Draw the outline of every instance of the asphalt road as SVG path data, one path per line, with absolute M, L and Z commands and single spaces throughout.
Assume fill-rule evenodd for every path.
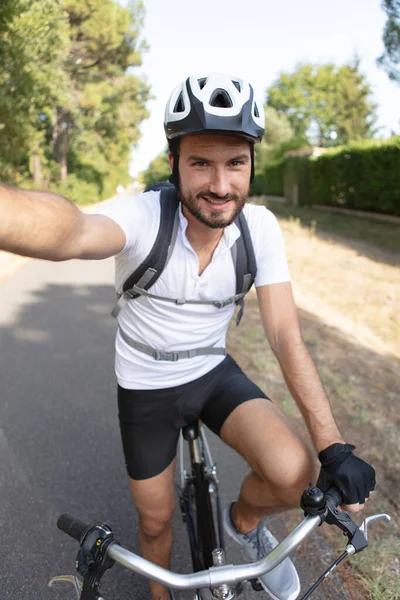
M 119 542 L 134 551 L 138 550 L 136 533 L 137 520 L 128 489 L 117 422 L 116 389 L 113 368 L 113 352 L 115 323 L 108 313 L 114 302 L 113 275 L 113 260 L 92 262 L 74 261 L 56 264 L 30 260 L 23 268 L 0 284 L 0 577 L 2 600 L 61 600 L 74 597 L 73 589 L 65 583 L 49 590 L 47 580 L 56 574 L 73 573 L 77 544 L 57 530 L 55 524 L 59 513 L 67 512 L 85 521 L 104 520 L 111 525 Z M 236 497 L 241 479 L 247 469 L 241 458 L 210 434 L 211 447 L 216 455 L 224 505 Z M 107 600 L 146 600 L 150 597 L 144 579 L 116 566 L 104 577 L 103 594 Z M 188 547 L 185 532 L 177 511 L 174 523 L 175 534 L 172 567 L 179 572 L 190 572 Z M 313 560 L 304 559 L 299 552 L 294 559 L 300 570 L 304 591 L 322 571 L 319 561 L 314 565 L 317 554 L 326 558 L 330 550 L 319 541 L 312 552 Z M 349 598 L 340 580 L 333 595 L 326 589 L 312 597 L 318 600 Z M 245 562 L 242 552 L 227 541 L 229 562 Z M 267 597 L 246 587 L 243 597 L 250 600 Z M 190 598 L 191 594 L 180 594 L 179 598 Z

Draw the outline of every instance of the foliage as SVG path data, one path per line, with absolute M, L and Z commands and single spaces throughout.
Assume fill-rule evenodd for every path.
M 150 163 L 146 170 L 141 173 L 140 177 L 145 186 L 147 187 L 157 182 L 162 181 L 167 181 L 171 173 L 171 170 L 169 165 L 168 156 L 166 152 L 162 152 L 154 159 Z
M 267 164 L 262 172 L 256 173 L 250 189 L 250 195 L 257 196 L 262 195 L 279 196 L 283 196 L 283 174 L 285 161 L 281 158 L 280 160 L 272 161 Z
M 281 73 L 278 79 L 267 91 L 267 104 L 277 110 L 278 114 L 287 116 L 294 131 L 295 138 L 303 140 L 306 138 L 321 145 L 342 144 L 372 136 L 375 119 L 376 105 L 370 100 L 371 88 L 365 77 L 360 71 L 360 60 L 355 56 L 348 64 L 338 67 L 333 64 L 318 65 L 314 64 L 299 65 L 293 73 Z
M 400 215 L 400 136 L 394 136 L 391 140 L 383 141 L 371 140 L 336 149 L 309 161 L 311 190 L 309 202 L 316 204 L 322 204 L 355 209 Z
M 139 124 L 148 115 L 144 105 L 150 95 L 146 82 L 127 71 L 141 64 L 141 53 L 145 46 L 138 40 L 143 18 L 143 8 L 140 2 L 134 4 L 132 9 L 120 7 L 114 0 L 93 0 L 89 3 L 78 0 L 63 0 L 69 17 L 71 47 L 64 67 L 68 75 L 70 92 L 69 103 L 58 108 L 55 132 L 54 153 L 61 164 L 67 160 L 62 147 L 70 147 L 83 163 L 97 170 L 100 177 L 105 178 L 118 164 L 123 164 L 127 170 L 131 146 L 137 143 L 139 136 Z
M 285 165 L 285 159 L 281 159 L 272 162 L 267 165 L 264 172 L 265 173 L 266 185 L 267 194 L 273 196 L 284 196 L 283 181 L 283 177 Z
M 42 153 L 45 142 L 45 128 L 50 119 L 56 104 L 64 101 L 67 88 L 67 80 L 62 69 L 62 65 L 68 50 L 68 25 L 66 16 L 60 5 L 52 0 L 43 0 L 39 3 L 28 0 L 2 0 L 0 6 L 0 160 L 9 163 L 16 163 L 17 169 L 30 153 Z M 23 170 L 28 170 L 28 164 L 26 160 Z
M 139 125 L 147 115 L 145 105 L 149 97 L 149 89 L 145 80 L 133 74 L 133 69 L 141 64 L 141 55 L 146 46 L 139 40 L 143 19 L 143 7 L 140 1 L 131 3 L 129 8 L 120 6 L 117 0 L 39 0 L 0 0 L 0 174 L 3 179 L 17 184 L 34 173 L 37 186 L 42 187 L 67 177 L 68 173 L 76 175 L 71 181 L 83 180 L 95 185 L 98 194 L 114 193 L 116 185 L 129 182 L 128 167 L 132 145 L 136 144 L 140 136 Z
M 262 141 L 260 145 L 256 146 L 255 169 L 256 173 L 260 173 L 271 159 L 280 154 L 280 149 L 286 144 L 292 140 L 294 133 L 288 118 L 285 114 L 280 114 L 273 108 L 269 106 L 264 106 L 265 116 L 265 133 Z M 288 148 L 285 145 L 285 150 Z
M 77 204 L 83 205 L 95 203 L 100 200 L 99 187 L 94 183 L 90 183 L 78 178 L 75 174 L 70 174 L 65 181 L 50 184 L 50 190 L 68 198 Z
M 291 203 L 303 205 L 309 203 L 310 199 L 310 182 L 309 169 L 310 162 L 309 157 L 299 156 L 288 156 L 285 160 L 283 175 L 283 183 L 285 196 Z
M 383 40 L 385 48 L 385 52 L 377 59 L 377 64 L 385 70 L 390 79 L 400 84 L 400 0 L 382 0 L 382 7 L 388 17 L 383 32 Z

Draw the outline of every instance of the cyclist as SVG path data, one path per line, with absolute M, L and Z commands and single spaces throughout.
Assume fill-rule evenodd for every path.
M 268 515 L 298 506 L 301 493 L 313 478 L 313 457 L 275 404 L 247 377 L 229 355 L 184 353 L 193 348 L 223 346 L 234 306 L 179 304 L 144 296 L 128 302 L 120 314 L 116 343 L 116 369 L 120 428 L 130 486 L 139 515 L 139 540 L 144 557 L 168 568 L 172 540 L 171 521 L 174 506 L 173 475 L 179 428 L 199 418 L 245 458 L 251 470 L 241 486 L 239 497 L 225 512 L 225 529 L 254 560 L 278 543 L 268 529 Z M 264 207 L 245 204 L 254 170 L 254 146 L 264 135 L 263 105 L 255 99 L 253 88 L 243 79 L 213 74 L 203 77 L 190 77 L 175 89 L 166 105 L 165 122 L 172 178 L 180 193 L 179 226 L 175 245 L 167 267 L 150 291 L 159 296 L 211 300 L 235 295 L 235 273 L 230 251 L 240 233 L 233 219 L 243 210 L 250 230 L 257 263 L 256 287 L 260 312 L 266 336 L 280 364 L 285 380 L 303 415 L 321 463 L 319 483 L 325 490 L 333 483 L 341 490 L 347 510 L 358 512 L 375 486 L 374 469 L 353 454 L 354 446 L 345 443 L 337 427 L 324 389 L 301 335 L 280 228 L 274 215 Z M 134 196 L 118 196 L 102 207 L 97 215 L 85 215 L 72 202 L 54 194 L 29 191 L 0 186 L 0 247 L 15 253 L 57 261 L 74 258 L 101 259 L 116 255 L 116 288 L 132 273 L 132 263 L 141 264 L 151 249 L 158 230 L 160 215 L 159 193 L 153 191 Z M 299 595 L 299 579 L 290 558 L 261 578 L 262 587 L 276 600 L 293 600 Z M 157 583 L 150 583 L 152 599 L 166 600 L 170 592 Z M 177 352 L 181 358 L 174 362 L 164 359 L 166 351 Z M 151 357 L 148 348 L 158 349 Z

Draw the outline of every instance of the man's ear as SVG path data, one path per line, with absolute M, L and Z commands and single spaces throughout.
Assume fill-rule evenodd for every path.
M 173 153 L 170 151 L 168 151 L 168 158 L 171 171 L 172 173 L 173 169 L 173 164 L 174 160 L 173 157 Z

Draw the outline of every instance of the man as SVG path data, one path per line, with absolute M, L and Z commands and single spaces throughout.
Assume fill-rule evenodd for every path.
M 179 428 L 199 418 L 244 457 L 252 470 L 243 482 L 238 500 L 225 512 L 225 528 L 253 561 L 278 543 L 267 528 L 267 516 L 298 505 L 302 490 L 314 479 L 311 455 L 280 411 L 254 383 L 250 381 L 231 358 L 220 353 L 186 353 L 193 348 L 216 349 L 224 347 L 227 328 L 234 310 L 234 305 L 177 304 L 164 299 L 179 298 L 206 301 L 229 298 L 235 295 L 235 275 L 231 251 L 240 233 L 234 219 L 243 210 L 251 233 L 257 264 L 256 289 L 265 334 L 279 362 L 286 381 L 301 410 L 322 464 L 319 482 L 326 490 L 333 482 L 342 492 L 344 505 L 351 511 L 359 511 L 375 484 L 374 469 L 352 454 L 353 446 L 344 443 L 314 365 L 302 339 L 286 261 L 281 231 L 276 219 L 265 207 L 245 205 L 254 171 L 254 143 L 260 141 L 264 131 L 262 104 L 255 100 L 252 87 L 242 79 L 213 74 L 206 77 L 190 77 L 174 90 L 167 105 L 165 121 L 172 178 L 180 193 L 179 225 L 173 252 L 164 271 L 149 291 L 158 298 L 143 296 L 129 301 L 120 313 L 116 345 L 116 366 L 120 427 L 132 495 L 139 514 L 139 537 L 143 556 L 168 568 L 172 540 L 173 476 Z M 160 217 L 159 192 L 114 198 L 96 215 L 87 215 L 63 197 L 2 187 L 0 191 L 1 212 L 0 246 L 9 251 L 56 261 L 74 258 L 100 259 L 115 255 L 117 290 L 149 253 L 157 235 Z M 300 590 L 297 574 L 289 558 L 260 580 L 264 588 L 276 600 L 295 600 Z M 153 600 L 168 600 L 170 592 L 157 583 L 150 583 Z M 179 352 L 180 361 L 156 360 L 147 350 L 159 357 L 169 352 Z

